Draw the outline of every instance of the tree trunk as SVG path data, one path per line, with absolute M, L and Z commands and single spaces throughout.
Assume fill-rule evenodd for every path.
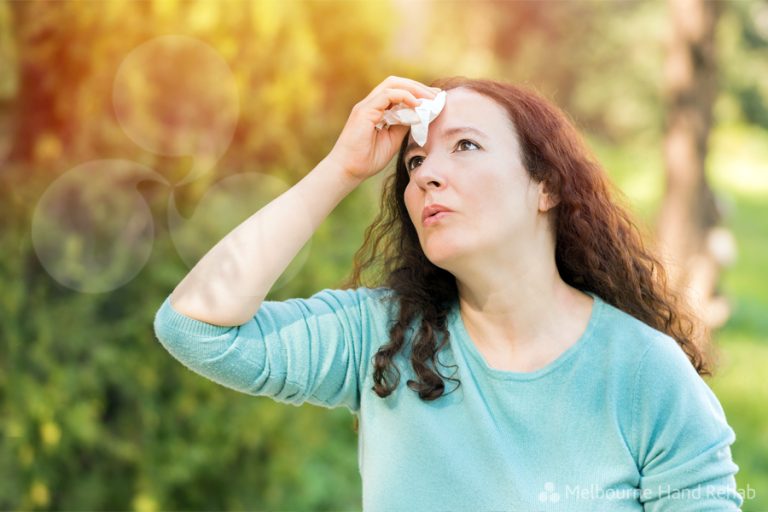
M 733 259 L 734 247 L 733 238 L 727 230 L 718 226 L 723 218 L 716 198 L 707 181 L 705 170 L 708 137 L 712 122 L 712 111 L 718 88 L 715 52 L 715 28 L 721 6 L 718 2 L 703 0 L 668 0 L 671 22 L 664 82 L 664 92 L 667 116 L 665 130 L 664 153 L 667 184 L 656 229 L 659 247 L 673 289 L 683 294 L 708 328 L 715 328 L 723 324 L 729 315 L 729 307 L 723 298 L 716 296 L 720 270 Z

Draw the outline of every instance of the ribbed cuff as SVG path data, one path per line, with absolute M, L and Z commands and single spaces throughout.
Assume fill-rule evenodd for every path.
M 175 331 L 195 335 L 207 337 L 215 337 L 226 333 L 238 327 L 234 326 L 220 326 L 201 321 L 187 316 L 175 310 L 171 304 L 169 295 L 158 310 L 156 314 L 154 322 L 155 330 L 159 331 L 165 328 L 173 329 Z

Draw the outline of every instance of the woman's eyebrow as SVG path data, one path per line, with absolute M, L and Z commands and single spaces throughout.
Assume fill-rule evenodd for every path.
M 481 137 L 487 137 L 485 133 L 478 129 L 470 126 L 465 126 L 461 127 L 457 127 L 447 128 L 441 132 L 441 136 L 446 137 L 452 135 L 456 133 L 463 133 L 468 132 L 473 133 Z M 414 140 L 411 140 L 407 146 L 404 154 L 404 158 L 413 150 L 420 147 Z

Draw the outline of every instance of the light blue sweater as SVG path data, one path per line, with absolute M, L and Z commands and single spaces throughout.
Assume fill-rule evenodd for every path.
M 595 300 L 588 326 L 580 340 L 544 368 L 528 373 L 491 369 L 471 340 L 455 305 L 449 315 L 450 343 L 438 354 L 440 362 L 457 368 L 439 367 L 440 373 L 462 381 L 457 390 L 432 402 L 422 401 L 405 383 L 415 375 L 402 352 L 396 359 L 401 375 L 399 388 L 384 400 L 372 392 L 372 356 L 387 339 L 396 304 L 391 310 L 383 300 L 392 291 L 385 288 L 360 288 L 353 290 L 324 289 L 309 298 L 264 302 L 252 320 L 239 327 L 218 327 L 180 314 L 165 300 L 154 319 L 155 334 L 170 354 L 196 373 L 234 390 L 296 405 L 306 402 L 330 408 L 344 406 L 359 416 L 359 466 L 363 484 L 364 511 L 590 511 L 715 511 L 738 510 L 744 499 L 736 489 L 734 474 L 738 471 L 729 448 L 736 438 L 714 393 L 697 374 L 676 341 L 589 293 Z M 446 380 L 446 392 L 455 388 L 455 382 Z

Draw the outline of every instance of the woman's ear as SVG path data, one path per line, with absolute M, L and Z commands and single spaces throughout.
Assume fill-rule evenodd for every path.
M 559 195 L 549 192 L 545 183 L 546 182 L 541 182 L 538 184 L 539 188 L 539 202 L 538 207 L 540 211 L 545 212 L 554 207 L 560 202 Z

